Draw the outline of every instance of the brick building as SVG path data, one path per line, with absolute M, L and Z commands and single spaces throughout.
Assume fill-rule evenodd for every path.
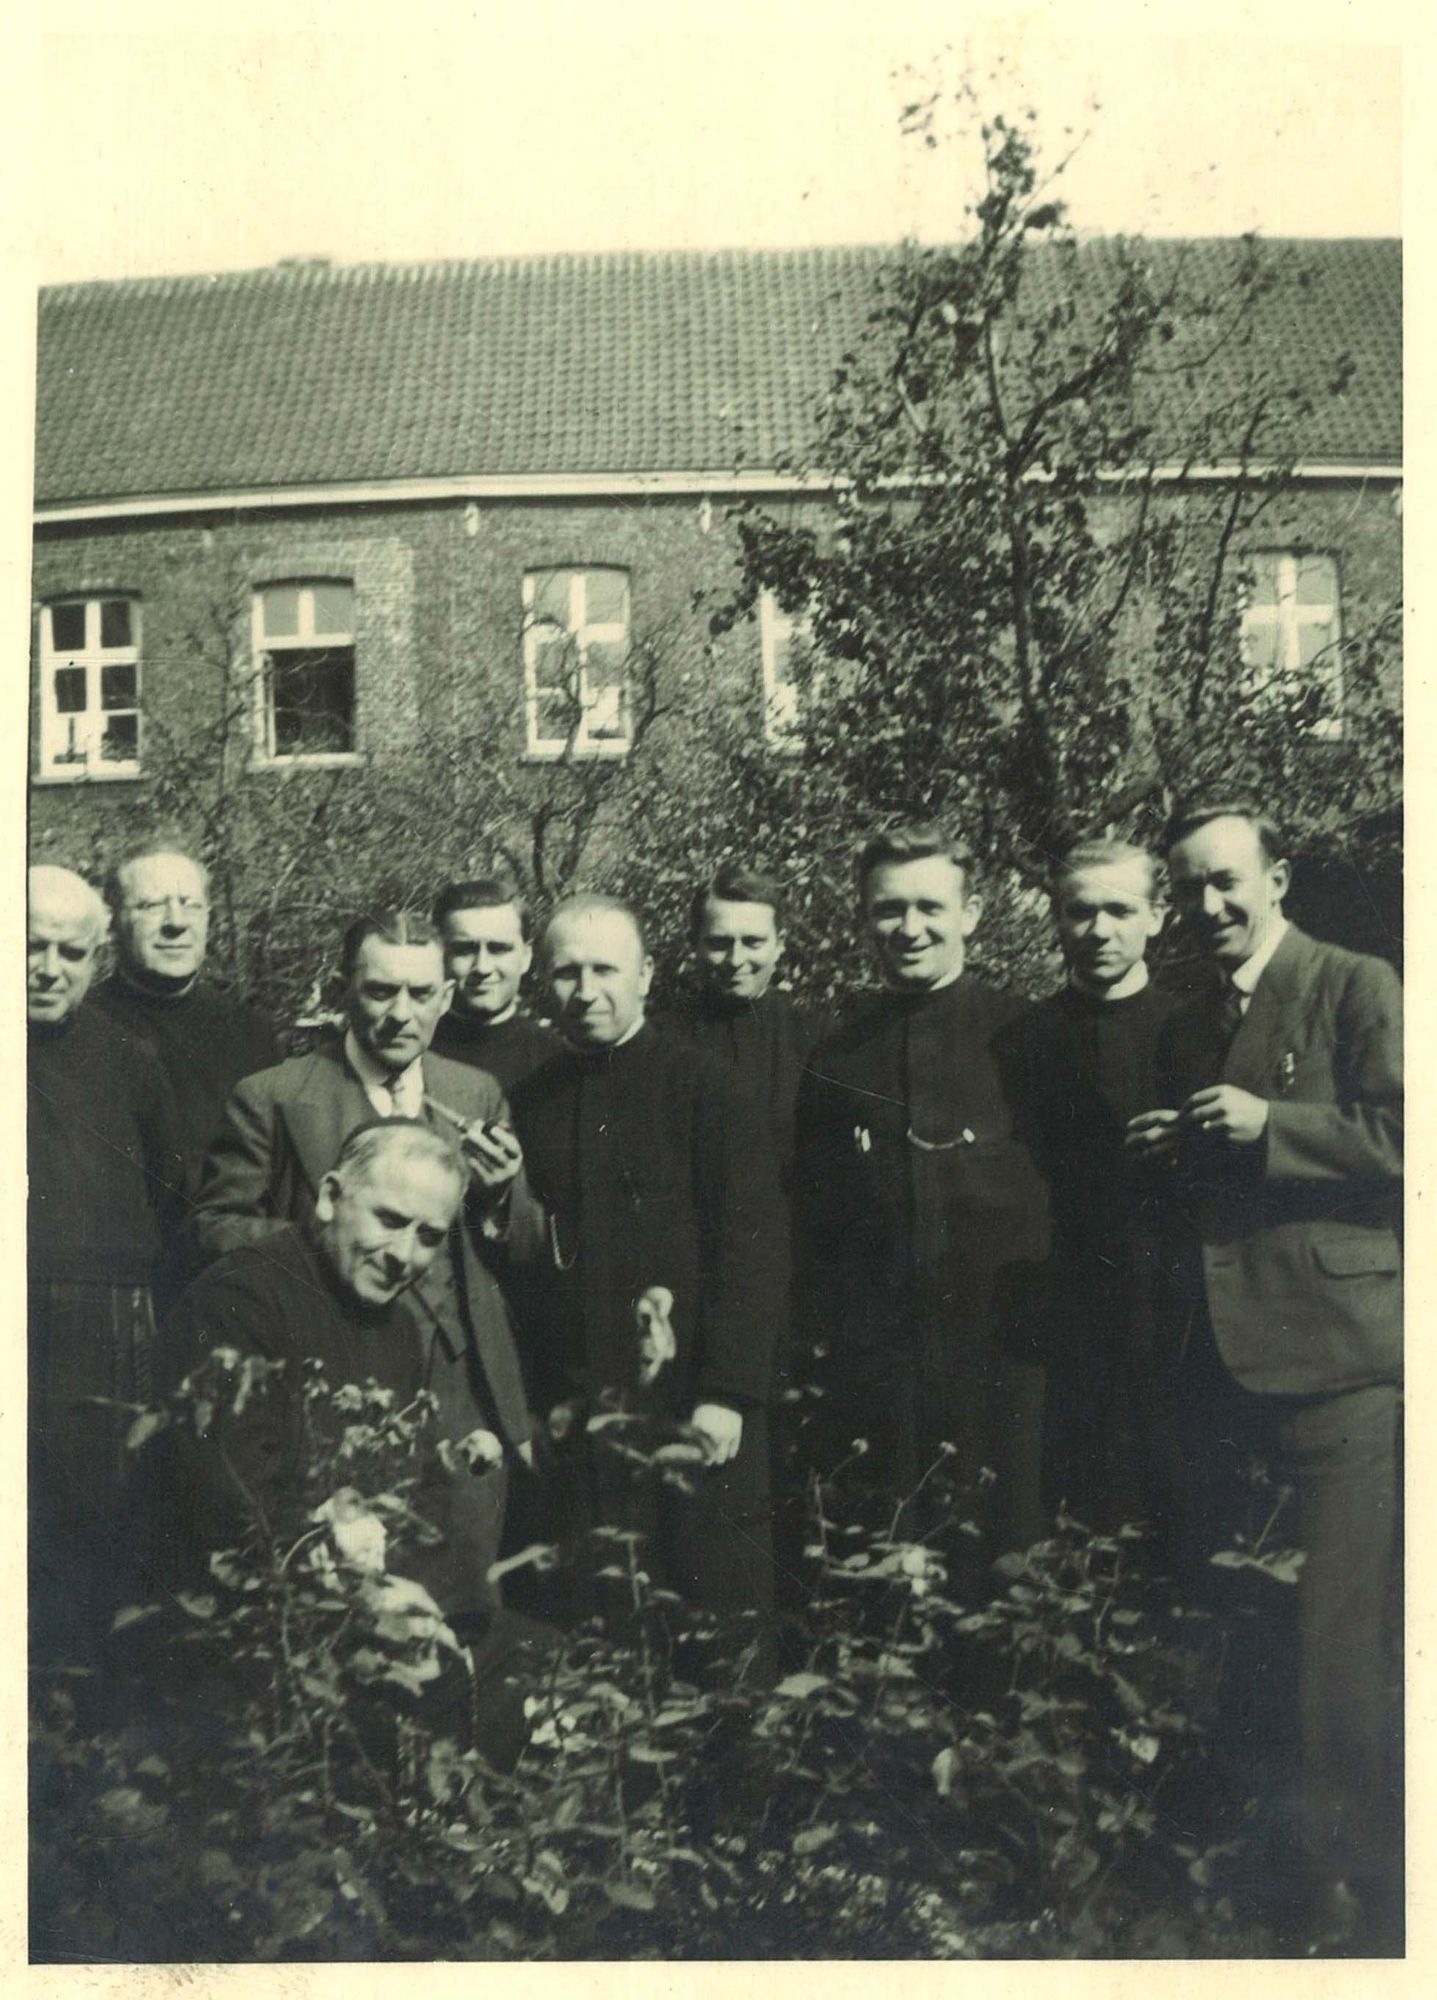
M 658 633 L 670 655 L 703 642 L 694 591 L 723 595 L 736 575 L 725 509 L 742 496 L 813 509 L 822 497 L 779 469 L 805 441 L 835 362 L 861 331 L 880 251 L 571 255 L 403 268 L 299 264 L 246 273 L 62 286 L 40 298 L 32 652 L 32 791 L 34 835 L 55 853 L 100 852 L 111 829 L 144 819 L 164 754 L 205 732 L 255 787 L 393 758 L 433 730 L 463 733 L 477 717 L 513 763 L 623 758 L 636 723 L 632 659 Z M 1263 338 L 1316 387 L 1343 351 L 1356 363 L 1348 390 L 1319 402 L 1296 487 L 1255 561 L 1249 643 L 1295 661 L 1329 649 L 1346 620 L 1400 598 L 1400 245 L 1383 240 L 1294 245 L 1313 276 L 1270 310 Z M 717 673 L 760 731 L 783 731 L 795 699 L 785 674 L 787 623 L 770 604 L 697 660 L 694 700 Z M 1187 246 L 1200 261 L 1231 248 Z

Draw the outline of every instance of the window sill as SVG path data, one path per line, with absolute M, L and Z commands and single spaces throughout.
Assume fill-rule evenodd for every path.
M 621 745 L 589 745 L 561 746 L 553 748 L 529 748 L 522 753 L 520 760 L 524 765 L 551 765 L 566 762 L 575 763 L 620 762 L 630 754 L 633 746 L 626 743 Z
M 368 760 L 361 752 L 336 752 L 272 757 L 257 754 L 252 757 L 250 769 L 257 771 L 281 772 L 293 769 L 340 769 L 362 767 Z
M 31 781 L 34 787 L 70 787 L 87 784 L 109 785 L 124 782 L 135 783 L 141 781 L 144 774 L 139 766 L 116 770 L 51 771 L 34 774 Z

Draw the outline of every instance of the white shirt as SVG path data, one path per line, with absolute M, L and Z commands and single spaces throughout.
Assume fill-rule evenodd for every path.
M 419 1119 L 423 1114 L 423 1084 L 422 1059 L 417 1057 L 401 1072 L 393 1073 L 375 1061 L 358 1041 L 352 1029 L 347 1029 L 344 1042 L 344 1057 L 359 1080 L 373 1108 L 382 1119 L 397 1116 Z
M 1244 1016 L 1248 1010 L 1254 990 L 1269 962 L 1289 927 L 1289 921 L 1279 911 L 1270 922 L 1264 942 L 1255 953 L 1233 970 L 1229 976 L 1231 985 L 1237 991 Z

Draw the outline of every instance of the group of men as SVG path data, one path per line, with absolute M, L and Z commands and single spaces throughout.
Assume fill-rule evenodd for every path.
M 440 1538 L 425 1579 L 463 1637 L 503 1618 L 496 1581 L 520 1538 L 559 1545 L 571 1614 L 595 1600 L 595 1526 L 642 1527 L 651 1575 L 690 1604 L 765 1619 L 774 1605 L 772 1406 L 781 1383 L 803 1394 L 809 1462 L 904 1498 L 938 1456 L 971 1494 L 985 1558 L 1040 1537 L 1062 1509 L 1097 1528 L 1152 1519 L 1176 1560 L 1201 1560 L 1230 1540 L 1255 1457 L 1295 1492 L 1301 1743 L 1294 1814 L 1314 1879 L 1331 1888 L 1389 1867 L 1390 1683 L 1386 1637 L 1397 1508 L 1401 1161 L 1400 986 L 1387 965 L 1308 938 L 1283 916 L 1289 862 L 1272 821 L 1248 801 L 1214 799 L 1174 818 L 1165 856 L 1174 907 L 1212 977 L 1185 998 L 1151 980 L 1145 959 L 1167 904 L 1154 856 L 1116 840 L 1087 841 L 1056 860 L 1051 889 L 1067 984 L 1036 1005 L 980 984 L 964 964 L 983 910 L 974 855 L 939 826 L 915 823 L 876 835 L 858 857 L 858 908 L 883 984 L 830 1026 L 781 991 L 783 890 L 764 873 L 728 863 L 694 894 L 695 993 L 651 1022 L 653 958 L 641 915 L 611 896 L 571 896 L 535 938 L 517 885 L 499 878 L 449 885 L 429 912 L 371 911 L 343 938 L 344 1028 L 282 1061 L 269 1023 L 203 979 L 208 906 L 204 870 L 168 847 L 127 855 L 99 894 L 65 869 L 30 872 L 32 1616 L 68 1645 L 105 1597 L 107 1533 L 121 1503 L 123 1422 L 94 1399 L 135 1407 L 222 1344 L 282 1361 L 292 1393 L 257 1399 L 246 1438 L 191 1477 L 206 1503 L 182 1506 L 188 1534 L 235 1535 L 234 1465 L 279 1518 L 300 1477 L 294 1406 L 302 1361 L 432 1394 L 444 1461 L 424 1490 Z M 666 1430 L 690 1444 L 685 1477 L 638 1477 L 612 1441 Z M 111 920 L 117 965 L 85 998 Z

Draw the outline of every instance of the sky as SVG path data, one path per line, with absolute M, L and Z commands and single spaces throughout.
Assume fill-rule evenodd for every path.
M 11 265 L 40 283 L 254 266 L 289 256 L 328 256 L 340 264 L 595 249 L 875 242 L 959 234 L 972 154 L 961 142 L 926 148 L 899 135 L 898 110 L 947 46 L 936 79 L 951 90 L 966 56 L 979 77 L 1004 69 L 989 104 L 1033 107 L 1050 156 L 1086 134 L 1059 187 L 1081 229 L 1169 234 L 1395 234 L 1400 233 L 1401 15 L 1382 0 L 1251 0 L 1244 8 L 1117 0 L 1015 9 L 990 0 L 829 0 L 826 6 L 791 0 L 589 0 L 412 0 L 378 7 L 361 0 L 237 0 L 221 10 L 130 0 L 120 9 L 53 0 L 27 12 L 16 61 L 20 200 L 0 228 Z

